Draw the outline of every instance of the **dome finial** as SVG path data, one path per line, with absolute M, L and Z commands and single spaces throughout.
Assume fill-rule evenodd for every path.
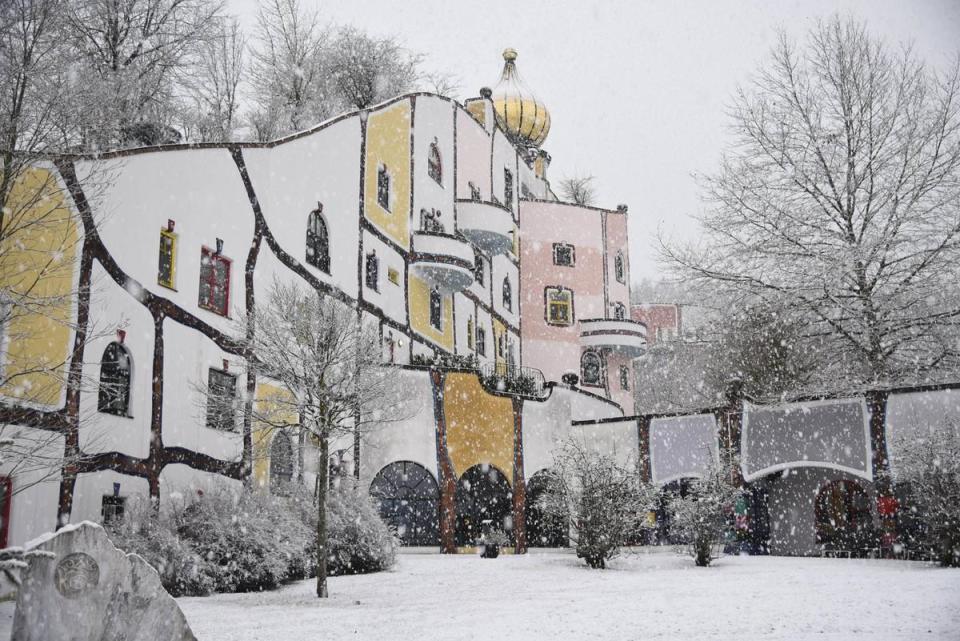
M 503 51 L 503 57 L 506 62 L 512 62 L 516 60 L 518 55 L 516 50 L 512 48 L 508 48 Z

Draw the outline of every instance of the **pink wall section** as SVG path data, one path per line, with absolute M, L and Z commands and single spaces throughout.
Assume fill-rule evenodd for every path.
M 469 199 L 471 195 L 468 183 L 472 182 L 481 190 L 481 196 L 484 201 L 489 201 L 491 194 L 490 176 L 491 146 L 490 136 L 478 122 L 466 111 L 458 108 L 456 112 L 457 155 L 457 174 L 456 197 L 460 199 Z
M 540 369 L 548 380 L 558 381 L 565 372 L 579 372 L 581 351 L 579 320 L 614 317 L 612 307 L 605 306 L 604 271 L 606 267 L 609 303 L 620 301 L 626 306 L 629 319 L 629 263 L 627 259 L 625 284 L 617 283 L 614 276 L 614 256 L 619 249 L 628 256 L 626 214 L 556 202 L 522 201 L 521 206 L 521 307 L 524 365 Z M 551 326 L 546 322 L 545 287 L 560 285 L 574 291 L 573 325 L 566 327 Z M 614 364 L 611 356 L 608 365 L 608 386 L 613 399 L 632 411 L 632 391 L 620 392 L 618 362 Z M 575 246 L 575 267 L 556 266 L 553 262 L 553 243 L 569 243 Z M 604 219 L 606 219 L 606 242 L 604 242 Z M 605 265 L 604 248 L 608 251 Z

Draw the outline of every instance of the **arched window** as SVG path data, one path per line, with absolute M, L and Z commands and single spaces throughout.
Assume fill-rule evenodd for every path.
M 330 274 L 329 236 L 327 226 L 322 215 L 322 205 L 309 214 L 306 236 L 306 262 L 326 273 Z
M 622 283 L 626 283 L 625 272 L 625 264 L 624 257 L 622 252 L 618 252 L 615 258 L 615 277 L 618 282 Z
M 270 450 L 270 488 L 275 493 L 283 493 L 293 479 L 294 463 L 293 448 L 289 436 L 282 432 L 276 432 Z
M 509 311 L 512 311 L 512 287 L 508 276 L 503 279 L 502 291 L 503 307 Z
M 378 501 L 380 515 L 388 524 L 394 527 L 402 545 L 439 545 L 439 488 L 431 473 L 421 465 L 408 461 L 400 461 L 392 463 L 381 469 L 372 482 L 370 488 L 370 495 Z
M 132 370 L 132 361 L 128 350 L 118 342 L 111 342 L 106 348 L 102 356 L 101 363 L 99 386 L 98 408 L 100 412 L 122 416 L 129 416 L 130 389 Z
M 428 159 L 428 173 L 430 177 L 438 183 L 442 185 L 442 167 L 441 158 L 438 146 L 436 142 L 430 144 Z
M 593 351 L 585 351 L 581 358 L 581 380 L 584 385 L 601 386 L 603 382 L 602 371 L 602 360 L 599 354 Z

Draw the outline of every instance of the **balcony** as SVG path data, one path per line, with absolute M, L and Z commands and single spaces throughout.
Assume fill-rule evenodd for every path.
M 458 227 L 462 234 L 472 243 L 487 254 L 494 255 L 508 253 L 513 247 L 513 239 L 512 234 L 514 227 L 512 215 L 510 211 L 501 205 L 491 202 L 487 202 L 464 199 L 457 199 L 457 219 Z
M 538 369 L 527 367 L 512 366 L 506 363 L 489 363 L 480 366 L 477 371 L 482 385 L 487 391 L 533 399 L 544 399 L 548 393 L 543 373 Z
M 471 245 L 463 239 L 450 235 L 434 232 L 418 231 L 413 234 L 412 253 L 410 259 L 414 272 L 444 293 L 461 291 L 469 286 L 474 280 L 474 254 Z
M 580 321 L 580 337 L 581 346 L 586 347 L 608 348 L 625 356 L 636 357 L 643 354 L 647 346 L 647 329 L 645 324 L 630 320 L 598 319 L 585 319 Z

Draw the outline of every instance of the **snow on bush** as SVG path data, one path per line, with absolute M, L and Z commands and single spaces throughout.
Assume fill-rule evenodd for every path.
M 920 523 L 919 544 L 931 551 L 943 566 L 960 566 L 960 423 L 950 422 L 932 430 L 928 434 L 904 443 L 898 464 L 898 481 L 905 486 L 912 516 Z
M 274 589 L 284 582 L 314 576 L 316 572 L 316 509 L 313 496 L 302 488 L 291 485 L 283 496 L 248 492 L 237 494 L 227 491 L 200 493 L 186 500 L 173 500 L 159 514 L 143 502 L 132 505 L 122 522 L 108 525 L 111 538 L 120 549 L 139 554 L 158 570 L 164 587 L 173 595 L 205 595 L 215 592 L 242 592 Z M 396 544 L 391 532 L 381 520 L 365 495 L 351 487 L 332 491 L 328 499 L 331 564 L 337 574 L 380 571 L 394 564 Z
M 721 541 L 728 524 L 728 518 L 739 491 L 729 480 L 729 471 L 721 465 L 714 465 L 707 470 L 702 478 L 690 480 L 687 490 L 683 495 L 673 497 L 668 504 L 672 530 L 690 543 L 690 551 L 697 566 L 708 566 L 712 560 L 711 547 Z
M 561 446 L 554 457 L 554 467 L 549 473 L 546 490 L 539 503 L 540 509 L 552 518 L 571 523 L 571 537 L 575 544 L 578 558 L 583 558 L 591 568 L 605 568 L 606 562 L 617 555 L 621 547 L 635 539 L 643 526 L 646 513 L 653 503 L 654 494 L 650 488 L 642 483 L 633 465 L 623 465 L 614 459 L 569 440 Z

